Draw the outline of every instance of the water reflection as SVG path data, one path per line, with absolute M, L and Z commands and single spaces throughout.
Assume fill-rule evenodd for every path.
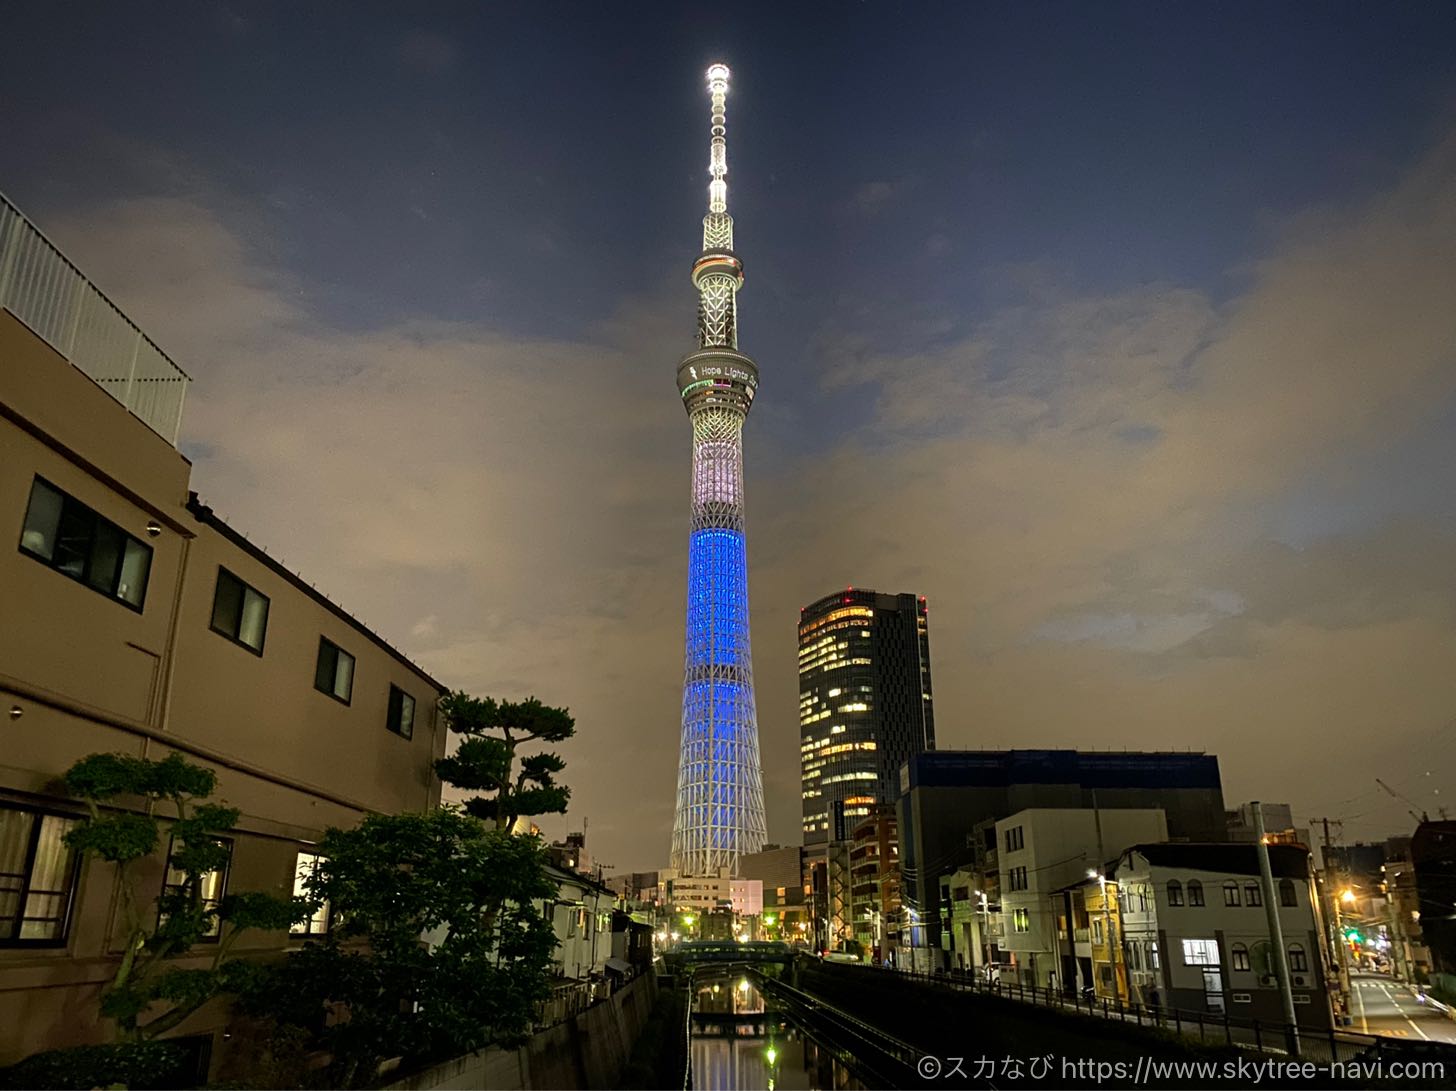
M 857 1091 L 863 1087 L 833 1055 L 784 1018 L 747 979 L 723 979 L 698 987 L 694 1010 L 694 1030 L 691 1048 L 693 1086 L 701 1091 L 739 1091 L 744 1088 L 766 1091 L 807 1091 L 814 1088 L 829 1091 Z

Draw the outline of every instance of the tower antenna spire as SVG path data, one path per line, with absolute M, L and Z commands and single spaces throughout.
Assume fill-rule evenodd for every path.
M 709 213 L 726 213 L 727 188 L 726 183 L 727 166 L 726 159 L 726 99 L 731 71 L 726 64 L 716 63 L 707 70 L 708 89 L 711 101 L 710 173 L 712 177 L 709 188 Z

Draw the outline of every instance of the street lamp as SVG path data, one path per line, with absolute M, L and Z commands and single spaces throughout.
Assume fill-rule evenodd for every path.
M 973 892 L 979 900 L 979 907 L 978 911 L 982 916 L 982 923 L 979 929 L 981 943 L 982 965 L 989 976 L 990 953 L 989 936 L 989 910 L 987 893 L 978 889 Z

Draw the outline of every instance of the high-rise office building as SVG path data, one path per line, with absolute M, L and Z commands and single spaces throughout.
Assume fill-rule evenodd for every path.
M 935 748 L 926 598 L 851 588 L 820 599 L 802 610 L 798 630 L 803 830 L 806 845 L 848 838 L 854 827 L 878 804 L 893 804 L 897 798 L 899 769 L 911 756 Z
M 760 851 L 765 837 L 765 818 L 752 672 L 743 509 L 742 429 L 757 386 L 757 366 L 737 349 L 736 294 L 743 282 L 743 266 L 733 249 L 733 220 L 727 211 L 725 103 L 730 73 L 726 65 L 714 64 L 707 72 L 711 111 L 709 208 L 703 222 L 703 249 L 691 272 L 699 293 L 697 347 L 678 364 L 677 382 L 693 431 L 691 509 L 684 687 L 677 800 L 670 863 L 679 876 L 710 876 L 735 868 L 740 855 Z

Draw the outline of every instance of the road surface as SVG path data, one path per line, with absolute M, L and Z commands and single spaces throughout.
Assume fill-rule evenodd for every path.
M 1408 987 L 1387 975 L 1361 972 L 1351 974 L 1354 1023 L 1348 1029 L 1372 1034 L 1441 1042 L 1456 1045 L 1456 1021 L 1433 1006 L 1417 1001 Z

